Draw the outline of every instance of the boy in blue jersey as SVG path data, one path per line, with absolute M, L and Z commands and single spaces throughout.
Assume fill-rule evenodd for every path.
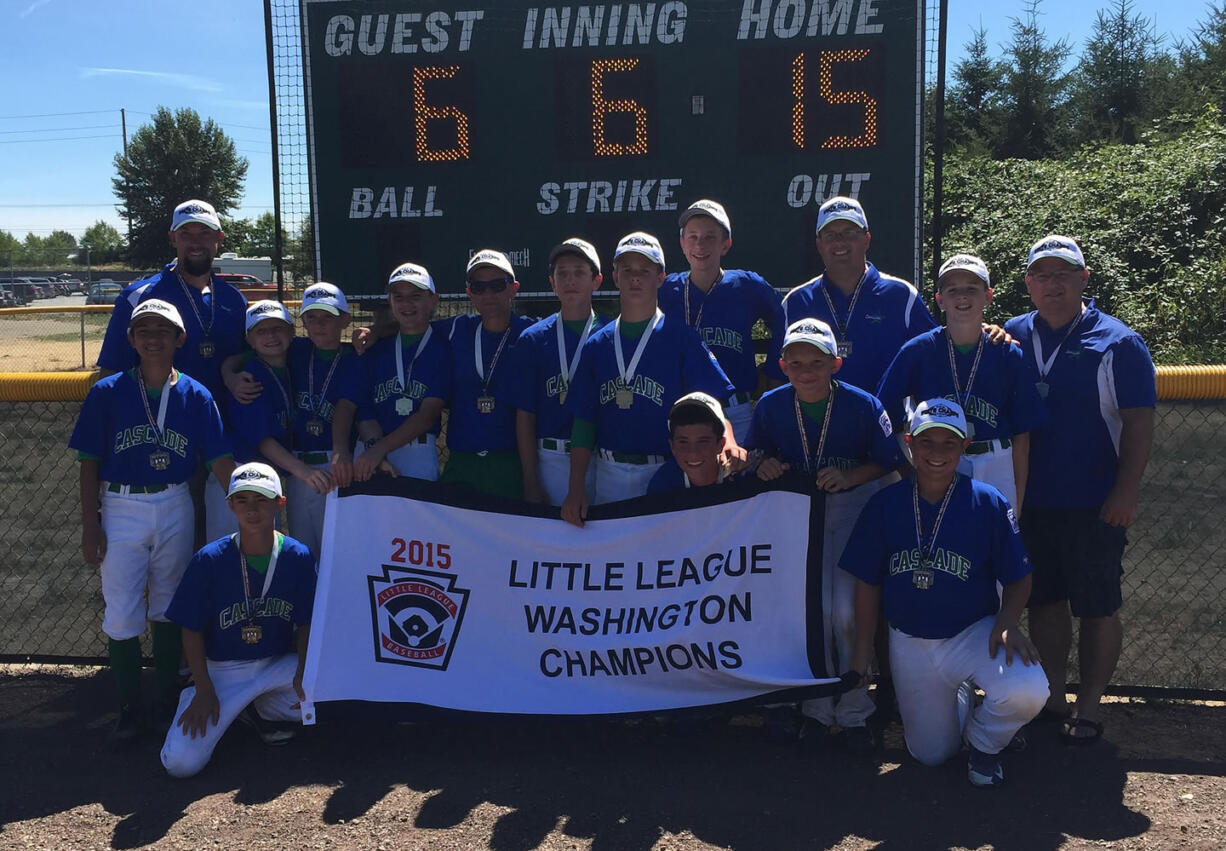
M 192 675 L 192 686 L 184 690 L 161 752 L 161 762 L 173 777 L 191 777 L 203 769 L 229 725 L 249 706 L 248 718 L 268 744 L 284 743 L 293 733 L 268 724 L 299 720 L 299 702 L 305 698 L 302 683 L 316 580 L 315 561 L 304 545 L 275 531 L 272 522 L 284 502 L 279 477 L 270 466 L 258 462 L 239 466 L 230 477 L 227 500 L 236 518 L 239 531 L 205 546 L 192 557 L 166 614 L 181 627 L 183 651 Z
M 1078 244 L 1066 236 L 1048 235 L 1031 246 L 1025 283 L 1036 311 L 1010 319 L 1005 328 L 1022 344 L 1028 378 L 1046 400 L 1050 421 L 1032 435 L 1023 537 L 1036 567 L 1028 620 L 1051 684 L 1048 714 L 1063 720 L 1061 734 L 1069 744 L 1090 744 L 1102 736 L 1098 705 L 1114 671 L 1121 648 L 1122 563 L 1127 528 L 1136 517 L 1140 484 L 1152 443 L 1156 389 L 1153 363 L 1143 339 L 1119 320 L 1098 310 L 1093 300 L 1083 298 L 1090 274 Z M 1079 618 L 1079 690 L 1071 714 L 1065 699 L 1066 668 L 1071 642 L 1071 616 Z
M 783 299 L 784 325 L 789 326 L 800 318 L 819 318 L 835 329 L 839 357 L 844 359 L 841 381 L 872 393 L 878 386 L 882 375 L 905 341 L 936 327 L 919 292 L 907 281 L 880 272 L 866 260 L 871 238 L 865 213 L 858 201 L 837 195 L 823 203 L 818 212 L 816 245 L 825 267 L 821 275 L 787 293 Z
M 523 482 L 517 438 L 515 408 L 505 402 L 499 402 L 511 372 L 506 355 L 521 333 L 534 322 L 513 312 L 512 303 L 520 287 L 509 259 L 502 252 L 486 249 L 473 254 L 466 267 L 466 289 L 477 313 L 435 323 L 450 342 L 452 353 L 452 380 L 447 435 L 448 459 L 440 481 L 461 484 L 484 493 L 516 499 L 523 497 Z
M 516 409 L 516 435 L 523 476 L 523 498 L 529 502 L 561 506 L 569 487 L 572 416 L 562 408 L 580 361 L 582 348 L 592 334 L 609 322 L 593 312 L 592 297 L 603 279 L 597 252 L 590 242 L 573 237 L 554 247 L 549 254 L 550 284 L 559 301 L 559 312 L 532 325 L 522 333 L 510 351 L 507 376 L 501 386 L 505 402 Z M 595 467 L 590 467 L 587 480 L 588 497 L 594 493 Z
M 671 457 L 653 476 L 647 487 L 647 493 L 656 493 L 693 487 L 703 487 L 721 483 L 727 479 L 726 468 L 719 462 L 726 426 L 723 410 L 718 400 L 703 392 L 692 392 L 678 399 L 673 405 L 669 415 L 669 444 Z
M 439 459 L 436 445 L 444 401 L 451 389 L 451 361 L 446 340 L 429 322 L 438 303 L 437 290 L 428 269 L 413 263 L 403 263 L 390 274 L 387 289 L 392 314 L 398 325 L 397 335 L 379 341 L 361 358 L 366 370 L 366 387 L 359 405 L 359 435 L 365 444 L 353 463 L 353 478 L 364 482 L 379 468 L 392 474 L 433 481 L 439 479 Z
M 964 740 L 969 745 L 968 778 L 974 786 L 991 787 L 1004 782 L 1000 754 L 1016 733 L 1040 711 L 1049 692 L 1036 649 L 1017 625 L 1030 595 L 1031 569 L 1018 531 L 1016 515 L 996 489 L 957 473 L 957 463 L 969 441 L 965 414 L 957 403 L 938 398 L 918 404 L 907 437 L 914 461 L 915 477 L 883 488 L 864 506 L 839 565 L 856 577 L 855 604 L 856 628 L 851 670 L 864 673 L 868 666 L 881 603 L 889 626 L 889 652 L 906 744 L 910 753 L 924 765 L 938 765 L 957 753 Z M 971 683 L 985 691 L 983 703 L 972 710 Z
M 660 308 L 667 317 L 677 316 L 696 329 L 733 384 L 735 393 L 726 403 L 725 413 L 738 441 L 743 441 L 748 433 L 752 412 L 751 396 L 760 384 L 751 330 L 757 320 L 762 319 L 771 333 L 771 346 L 767 362 L 777 358 L 784 329 L 780 295 L 759 275 L 750 271 L 722 268 L 721 261 L 732 246 L 731 222 L 723 206 L 714 201 L 704 199 L 691 204 L 679 217 L 681 249 L 691 268 L 685 273 L 673 273 L 667 277 L 659 295 Z
M 1045 409 L 1032 381 L 1024 376 L 1025 366 L 1021 348 L 1010 345 L 992 345 L 983 325 L 984 310 L 993 295 L 988 269 L 980 258 L 964 253 L 951 256 L 938 271 L 936 302 L 946 314 L 946 327 L 932 330 L 905 343 L 883 376 L 877 393 L 897 428 L 906 423 L 905 401 L 941 397 L 959 402 L 967 416 L 970 443 L 960 463 L 961 472 L 997 487 L 1021 517 L 1028 467 L 1030 432 L 1045 420 Z
M 265 451 L 266 456 L 292 474 L 286 483 L 287 514 L 290 534 L 319 558 L 326 495 L 332 486 L 349 486 L 353 475 L 353 428 L 357 401 L 365 389 L 365 366 L 351 348 L 342 344 L 341 335 L 350 322 L 349 302 L 339 288 L 327 282 L 317 282 L 304 290 L 299 315 L 308 337 L 292 339 L 288 357 L 294 408 L 291 457 L 277 458 Z
M 757 474 L 764 480 L 774 479 L 790 468 L 814 475 L 817 485 L 827 492 L 823 544 L 823 615 L 833 640 L 826 641 L 828 669 L 842 673 L 850 670 L 854 631 L 854 578 L 836 568 L 861 509 L 880 486 L 880 478 L 905 463 L 886 413 L 877 399 L 861 389 L 834 379 L 844 362 L 837 355 L 837 341 L 829 326 L 818 319 L 802 319 L 792 324 L 785 334 L 779 366 L 790 382 L 763 395 L 756 407 L 746 449 L 764 453 Z M 854 752 L 869 752 L 876 746 L 867 721 L 875 708 L 866 688 L 861 687 L 832 698 L 808 699 L 801 707 L 808 720 L 803 733 L 810 743 L 822 741 L 832 724 L 841 727 L 846 746 Z
M 141 658 L 140 638 L 148 621 L 152 623 L 152 648 L 158 693 L 155 698 L 155 713 L 160 715 L 173 706 L 180 656 L 179 632 L 165 614 L 194 546 L 193 504 L 186 484 L 202 461 L 209 464 L 215 477 L 227 479 L 234 466 L 216 405 L 207 389 L 172 366 L 175 353 L 186 338 L 182 318 L 172 304 L 156 299 L 143 302 L 132 312 L 128 332 L 129 343 L 140 360 L 138 366 L 103 378 L 90 389 L 69 442 L 79 458 L 83 556 L 88 564 L 101 564 L 101 586 L 106 608 L 102 626 L 108 638 L 108 655 L 118 690 L 120 712 L 111 740 L 117 747 L 131 742 L 139 732 Z
M 731 383 L 694 329 L 675 318 L 668 318 L 658 309 L 657 296 L 665 277 L 664 253 L 656 237 L 637 231 L 622 238 L 614 252 L 613 277 L 620 294 L 620 317 L 591 336 L 582 353 L 581 362 L 564 407 L 575 417 L 571 437 L 571 469 L 568 493 L 561 510 L 563 520 L 581 526 L 587 512 L 586 474 L 595 454 L 597 466 L 595 504 L 639 497 L 667 458 L 667 415 L 677 397 L 698 389 L 720 400 L 732 395 Z M 723 450 L 744 459 L 744 453 L 726 429 Z

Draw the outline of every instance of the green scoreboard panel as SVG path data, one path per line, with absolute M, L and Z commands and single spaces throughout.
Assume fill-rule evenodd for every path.
M 607 264 L 618 238 L 633 229 L 656 233 L 665 248 L 669 272 L 686 268 L 676 240 L 678 213 L 699 197 L 722 201 L 732 218 L 734 246 L 725 264 L 759 271 L 776 287 L 791 287 L 822 271 L 813 240 L 817 208 L 831 194 L 853 195 L 865 204 L 873 235 L 871 258 L 882 270 L 913 278 L 918 270 L 922 83 L 923 0 L 725 0 L 538 6 L 524 0 L 491 2 L 304 0 L 305 65 L 317 271 L 352 294 L 381 292 L 389 270 L 408 259 L 428 266 L 443 293 L 462 293 L 466 259 L 486 246 L 509 254 L 525 292 L 546 291 L 548 250 L 566 237 L 581 235 L 594 243 Z

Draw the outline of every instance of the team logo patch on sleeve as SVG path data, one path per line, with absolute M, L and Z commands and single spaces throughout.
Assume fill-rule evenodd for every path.
M 888 437 L 892 435 L 892 425 L 888 414 L 884 411 L 880 414 L 878 422 L 884 436 Z
M 1012 531 L 1015 534 L 1019 534 L 1019 524 L 1014 509 L 1011 507 L 1007 509 L 1007 518 Z
M 470 591 L 456 587 L 457 576 L 383 565 L 383 576 L 368 576 L 371 605 L 375 661 L 446 670 L 461 626 Z

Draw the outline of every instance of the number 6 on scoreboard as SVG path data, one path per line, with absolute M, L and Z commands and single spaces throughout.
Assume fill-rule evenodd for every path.
M 648 154 L 647 110 L 633 99 L 606 100 L 604 94 L 605 75 L 612 73 L 623 73 L 633 70 L 639 63 L 639 59 L 612 59 L 608 60 L 593 60 L 591 66 L 592 114 L 592 131 L 594 156 L 619 156 Z M 630 144 L 607 141 L 605 119 L 609 113 L 632 113 L 634 120 L 634 142 Z
M 418 162 L 442 162 L 469 159 L 469 116 L 454 105 L 439 107 L 428 104 L 426 98 L 426 82 L 435 79 L 452 79 L 460 70 L 460 65 L 450 66 L 414 67 L 413 72 L 413 100 L 415 120 L 416 151 Z M 428 135 L 428 122 L 449 119 L 455 122 L 455 145 L 450 148 L 434 149 L 430 147 Z

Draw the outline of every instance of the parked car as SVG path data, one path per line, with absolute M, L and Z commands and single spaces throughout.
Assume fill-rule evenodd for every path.
M 230 283 L 241 290 L 271 290 L 275 292 L 277 285 L 273 282 L 266 282 L 253 275 L 238 273 L 215 273 L 216 277 L 222 280 Z
M 0 285 L 0 308 L 15 307 L 19 306 L 15 297 L 11 289 L 6 286 Z
M 114 303 L 116 297 L 119 295 L 123 288 L 112 281 L 97 282 L 91 287 L 87 295 L 86 302 L 87 305 L 99 304 L 109 305 Z

